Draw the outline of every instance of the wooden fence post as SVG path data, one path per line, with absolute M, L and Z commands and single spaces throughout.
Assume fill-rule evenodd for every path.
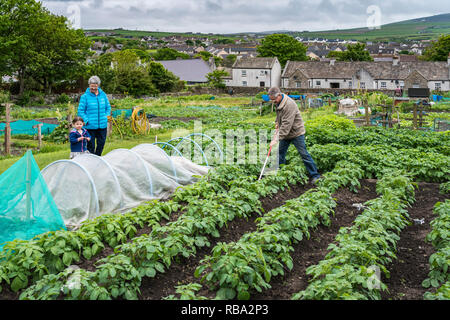
M 11 104 L 7 103 L 8 104 L 5 104 L 6 109 L 5 110 L 6 121 L 5 126 L 5 155 L 10 155 L 11 153 L 11 135 L 10 118 Z
M 41 150 L 42 142 L 42 128 L 43 124 L 41 123 L 38 124 L 33 126 L 33 128 L 37 128 L 38 130 L 38 148 L 37 148 L 39 152 Z

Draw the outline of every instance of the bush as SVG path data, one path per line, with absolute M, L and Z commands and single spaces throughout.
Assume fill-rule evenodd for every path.
M 69 130 L 71 126 L 67 120 L 62 120 L 64 121 L 61 121 L 59 126 L 55 128 L 53 132 L 46 138 L 44 138 L 44 140 L 48 140 L 57 143 L 64 143 L 68 142 L 69 136 Z
M 64 104 L 72 101 L 71 100 L 71 99 L 67 94 L 63 93 L 61 95 L 60 94 L 56 100 L 57 103 Z

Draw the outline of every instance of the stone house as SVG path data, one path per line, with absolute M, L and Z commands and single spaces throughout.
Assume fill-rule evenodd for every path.
M 331 89 L 335 88 L 348 89 L 381 89 L 394 90 L 397 88 L 428 88 L 432 90 L 450 91 L 450 57 L 447 62 L 409 61 L 401 62 L 397 57 L 390 61 L 365 62 L 341 62 L 333 60 L 327 61 L 288 61 L 281 76 L 281 86 L 284 88 L 312 88 Z

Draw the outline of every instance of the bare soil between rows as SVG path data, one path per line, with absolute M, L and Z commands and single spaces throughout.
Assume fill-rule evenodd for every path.
M 450 197 L 439 193 L 439 184 L 435 183 L 418 183 L 418 189 L 415 193 L 415 197 L 416 201 L 408 211 L 412 224 L 404 228 L 400 234 L 400 239 L 397 243 L 397 258 L 387 267 L 390 272 L 390 278 L 387 278 L 382 272 L 381 281 L 387 285 L 389 292 L 382 292 L 382 299 L 387 300 L 423 300 L 424 293 L 428 291 L 435 292 L 433 288 L 429 289 L 422 287 L 422 281 L 428 278 L 429 268 L 429 258 L 435 251 L 431 243 L 425 241 L 426 236 L 431 230 L 430 222 L 437 217 L 433 212 L 434 205 L 438 202 L 443 202 Z M 413 219 L 423 220 L 424 224 L 418 224 L 414 223 Z

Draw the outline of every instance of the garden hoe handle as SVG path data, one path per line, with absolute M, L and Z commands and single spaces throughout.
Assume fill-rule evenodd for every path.
M 269 158 L 272 147 L 273 146 L 270 146 L 268 154 L 265 161 L 261 172 L 258 180 L 261 180 L 265 167 Z

